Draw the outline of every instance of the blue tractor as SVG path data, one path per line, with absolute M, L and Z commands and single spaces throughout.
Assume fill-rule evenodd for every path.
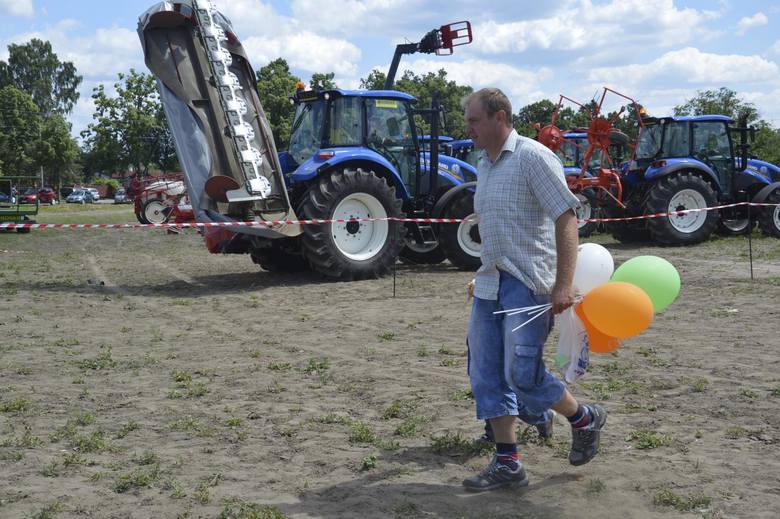
M 780 168 L 771 164 L 748 158 L 748 136 L 752 129 L 732 127 L 732 118 L 720 115 L 656 117 L 645 117 L 634 160 L 625 166 L 621 178 L 623 184 L 625 209 L 614 207 L 609 209 L 610 216 L 636 216 L 663 213 L 673 213 L 667 216 L 610 224 L 611 232 L 620 241 L 652 240 L 664 245 L 688 245 L 704 241 L 716 230 L 726 234 L 739 234 L 751 232 L 756 221 L 764 233 L 780 238 L 780 210 L 777 206 L 754 208 L 742 206 L 717 210 L 676 213 L 681 211 L 747 201 L 774 204 L 780 203 Z M 735 133 L 741 136 L 739 143 L 734 143 Z
M 465 162 L 439 154 L 438 129 L 442 113 L 435 99 L 432 108 L 416 108 L 414 97 L 391 89 L 402 54 L 421 53 L 451 54 L 454 46 L 471 43 L 471 28 L 468 21 L 447 25 L 429 32 L 419 43 L 407 43 L 397 46 L 383 91 L 345 90 L 297 91 L 291 100 L 296 106 L 289 149 L 278 153 L 256 89 L 257 80 L 245 51 L 228 20 L 207 0 L 157 3 L 140 16 L 138 30 L 148 67 L 157 78 L 160 96 L 184 173 L 195 220 L 205 223 L 203 231 L 208 249 L 214 253 L 249 253 L 254 261 L 269 270 L 296 270 L 310 267 L 327 276 L 341 280 L 371 278 L 387 273 L 400 255 L 411 261 L 433 263 L 447 259 L 458 268 L 475 269 L 480 265 L 478 228 L 472 216 L 475 169 Z M 443 225 L 401 219 L 432 219 L 440 217 L 468 219 L 464 223 Z M 418 140 L 417 115 L 430 120 L 430 138 Z M 332 223 L 298 224 L 299 220 L 340 220 Z

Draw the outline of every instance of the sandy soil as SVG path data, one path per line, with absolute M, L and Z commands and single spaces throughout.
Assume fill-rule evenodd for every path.
M 610 414 L 599 457 L 584 468 L 571 468 L 565 458 L 571 436 L 561 420 L 553 441 L 543 444 L 521 427 L 521 456 L 532 478 L 529 488 L 482 495 L 465 494 L 459 483 L 489 460 L 470 440 L 482 433 L 468 391 L 464 337 L 469 309 L 463 288 L 470 276 L 444 264 L 434 267 L 398 266 L 395 298 L 392 278 L 350 283 L 331 283 L 313 274 L 281 275 L 260 271 L 246 256 L 211 256 L 193 231 L 171 236 L 157 230 L 74 231 L 0 235 L 0 517 L 291 517 L 357 518 L 372 517 L 581 517 L 777 517 L 780 512 L 780 338 L 780 240 L 755 240 L 755 282 L 750 281 L 745 238 L 719 239 L 692 249 L 628 248 L 600 238 L 619 261 L 641 254 L 658 254 L 677 265 L 685 284 L 680 298 L 643 334 L 612 355 L 593 358 L 593 373 L 573 390 L 578 399 L 601 401 Z M 553 356 L 554 335 L 546 355 Z

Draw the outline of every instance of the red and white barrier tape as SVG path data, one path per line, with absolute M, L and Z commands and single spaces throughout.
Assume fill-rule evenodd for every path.
M 282 225 L 316 225 L 336 223 L 387 221 L 426 223 L 459 223 L 467 219 L 439 218 L 405 218 L 387 217 L 382 218 L 334 219 L 290 220 L 247 222 L 203 222 L 148 224 L 133 223 L 121 224 L 49 224 L 27 223 L 0 223 L 0 230 L 27 229 L 126 229 L 149 228 L 196 228 L 219 227 L 223 228 L 244 227 L 274 227 Z M 680 216 L 690 213 L 716 210 L 741 206 L 776 207 L 780 204 L 741 202 L 732 204 L 703 208 L 691 209 L 630 217 L 616 218 L 605 218 L 577 219 L 581 222 L 613 222 L 638 220 L 670 216 Z

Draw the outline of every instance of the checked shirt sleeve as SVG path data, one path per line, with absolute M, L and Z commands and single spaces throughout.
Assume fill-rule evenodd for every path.
M 558 159 L 551 152 L 536 152 L 531 155 L 531 174 L 529 178 L 529 183 L 531 191 L 547 216 L 554 220 L 566 212 L 579 207 L 579 202 L 575 195 L 570 191 L 566 183 L 562 165 Z

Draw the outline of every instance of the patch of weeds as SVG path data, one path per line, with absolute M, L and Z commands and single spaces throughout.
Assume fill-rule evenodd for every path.
M 444 367 L 449 367 L 458 366 L 461 364 L 461 360 L 457 358 L 445 358 L 440 361 L 440 365 Z
M 165 480 L 162 485 L 163 489 L 170 491 L 169 497 L 173 499 L 181 499 L 187 496 L 187 495 L 183 487 L 179 481 L 171 478 L 172 479 Z
M 474 396 L 471 389 L 459 389 L 457 390 L 453 390 L 448 393 L 448 399 L 451 401 L 458 401 L 473 400 Z
M 92 358 L 83 359 L 77 362 L 77 365 L 83 370 L 103 370 L 115 368 L 118 365 L 117 361 L 113 359 L 110 346 L 100 346 L 104 351 Z
M 443 455 L 458 456 L 478 456 L 494 452 L 495 448 L 493 444 L 486 442 L 470 440 L 465 439 L 460 432 L 456 433 L 447 433 L 441 436 L 436 436 L 432 437 L 431 447 L 434 453 Z
M 85 384 L 86 380 L 85 380 L 84 376 L 77 376 L 77 377 L 73 379 L 71 383 L 74 384 L 80 385 Z
M 394 400 L 389 406 L 385 408 L 382 414 L 382 418 L 386 420 L 393 418 L 405 418 L 410 416 L 415 411 L 418 406 L 418 402 L 407 400 Z
M 204 431 L 204 428 L 199 419 L 190 416 L 186 416 L 177 420 L 175 420 L 169 423 L 169 428 L 176 431 L 189 432 L 195 432 L 199 433 Z
M 32 373 L 32 369 L 30 367 L 26 366 L 17 366 L 15 369 L 16 374 L 26 376 L 26 375 L 30 375 Z
M 205 383 L 201 382 L 195 382 L 188 387 L 187 392 L 187 396 L 191 398 L 198 398 L 206 395 L 209 391 Z
M 458 353 L 450 349 L 443 345 L 438 349 L 438 353 L 442 355 L 458 355 Z
M 126 423 L 122 425 L 119 431 L 115 435 L 115 439 L 120 439 L 124 438 L 131 432 L 139 429 L 140 425 L 136 422 L 131 420 Z
M 82 466 L 91 465 L 91 463 L 84 457 L 79 454 L 80 453 L 68 453 L 64 454 L 63 459 L 63 467 L 78 466 Z
M 211 496 L 208 484 L 205 482 L 200 482 L 196 487 L 192 495 L 200 504 L 204 505 L 209 504 L 211 500 Z
M 106 473 L 102 471 L 97 471 L 91 475 L 89 479 L 92 483 L 97 482 L 103 479 L 106 475 Z
M 329 414 L 319 417 L 314 418 L 313 421 L 324 424 L 335 424 L 348 425 L 352 424 L 352 420 L 348 417 L 337 415 L 334 413 L 329 413 Z
M 24 433 L 19 437 L 12 437 L 0 442 L 0 447 L 13 447 L 29 449 L 34 449 L 43 445 L 42 439 L 32 434 L 29 427 L 25 427 Z
M 602 492 L 606 489 L 606 485 L 603 481 L 598 478 L 590 480 L 587 488 L 587 492 L 594 495 Z
M 770 390 L 770 394 L 773 396 L 780 396 L 780 386 L 777 386 Z
M 420 511 L 418 506 L 414 503 L 409 501 L 405 501 L 398 504 L 393 507 L 393 511 L 396 517 L 400 518 L 403 517 L 414 517 L 418 515 Z
M 754 400 L 758 398 L 759 394 L 755 391 L 750 389 L 745 388 L 740 390 L 739 393 L 740 396 L 750 400 Z
M 239 417 L 231 417 L 225 420 L 225 425 L 232 428 L 236 428 L 242 426 L 243 422 L 243 420 Z
M 274 371 L 286 371 L 292 369 L 292 364 L 287 362 L 283 362 L 273 361 L 268 364 L 268 369 Z
M 365 457 L 361 460 L 361 471 L 365 471 L 370 470 L 376 468 L 377 464 L 377 456 L 373 454 Z
M 350 432 L 349 441 L 353 443 L 359 443 L 372 444 L 377 443 L 381 440 L 372 429 L 370 426 L 362 422 L 356 421 L 350 424 Z
M 750 432 L 746 429 L 740 426 L 731 427 L 725 430 L 725 437 L 728 439 L 738 439 L 749 436 Z
M 69 347 L 76 346 L 80 344 L 80 341 L 77 339 L 60 338 L 53 343 L 54 346 L 59 347 Z
M 403 437 L 413 437 L 421 430 L 422 426 L 430 421 L 427 417 L 421 416 L 411 416 L 407 418 L 395 429 L 394 434 Z
M 59 477 L 62 472 L 62 468 L 61 464 L 57 461 L 50 462 L 52 463 L 44 465 L 41 471 L 41 474 L 46 477 Z
M 427 357 L 429 354 L 427 347 L 424 343 L 418 347 L 417 352 L 417 356 L 420 357 Z
M 17 398 L 0 404 L 0 412 L 7 413 L 18 413 L 27 411 L 30 409 L 31 405 L 29 401 L 23 398 Z
M 307 366 L 302 370 L 306 374 L 316 374 L 321 375 L 325 373 L 330 367 L 330 360 L 326 357 L 321 358 L 315 358 L 309 359 Z
M 267 387 L 267 391 L 272 394 L 278 394 L 286 390 L 285 389 L 284 387 L 280 385 L 278 381 L 273 381 L 275 382 Z
M 253 350 L 249 351 L 249 356 L 252 358 L 258 358 L 262 356 L 262 352 L 259 350 Z
M 160 458 L 153 450 L 147 450 L 139 455 L 134 456 L 133 460 L 136 464 L 141 465 L 152 465 L 160 463 Z
M 684 496 L 676 493 L 667 487 L 658 490 L 654 497 L 654 504 L 659 505 L 672 507 L 681 512 L 687 512 L 707 507 L 711 504 L 711 498 L 701 493 L 695 493 Z
M 642 355 L 647 358 L 656 355 L 657 351 L 655 348 L 644 346 L 640 346 L 638 352 Z
M 89 425 L 93 423 L 95 418 L 93 414 L 89 412 L 80 412 L 75 415 L 74 421 L 77 426 L 85 426 Z
M 187 371 L 181 371 L 175 370 L 171 372 L 171 377 L 173 381 L 178 387 L 185 388 L 192 382 L 193 378 L 191 373 Z
M 261 506 L 254 503 L 248 502 L 238 499 L 230 499 L 225 501 L 223 509 L 217 519 L 287 519 L 287 516 L 279 511 L 275 506 Z
M 71 447 L 76 451 L 82 453 L 111 451 L 116 449 L 106 440 L 104 431 L 99 429 L 88 435 L 74 435 L 70 440 Z
M 30 517 L 30 519 L 52 519 L 62 510 L 62 506 L 59 502 L 55 502 L 50 504 L 45 505 L 37 512 Z
M 380 341 L 387 342 L 394 340 L 396 334 L 392 331 L 388 331 L 377 335 L 377 337 Z
M 663 434 L 656 431 L 641 429 L 630 432 L 627 441 L 637 441 L 636 448 L 639 449 L 653 449 L 670 444 L 672 439 L 669 435 Z
M 602 366 L 602 370 L 606 373 L 614 375 L 621 375 L 626 373 L 628 369 L 624 366 L 619 365 L 618 361 L 613 361 Z
M 159 463 L 149 467 L 139 467 L 126 474 L 122 475 L 115 479 L 112 489 L 117 493 L 124 493 L 130 490 L 138 488 L 145 488 L 150 487 L 160 478 L 160 470 Z
M 705 378 L 699 378 L 694 381 L 691 387 L 692 392 L 698 393 L 703 392 L 707 389 L 709 384 L 709 380 Z

